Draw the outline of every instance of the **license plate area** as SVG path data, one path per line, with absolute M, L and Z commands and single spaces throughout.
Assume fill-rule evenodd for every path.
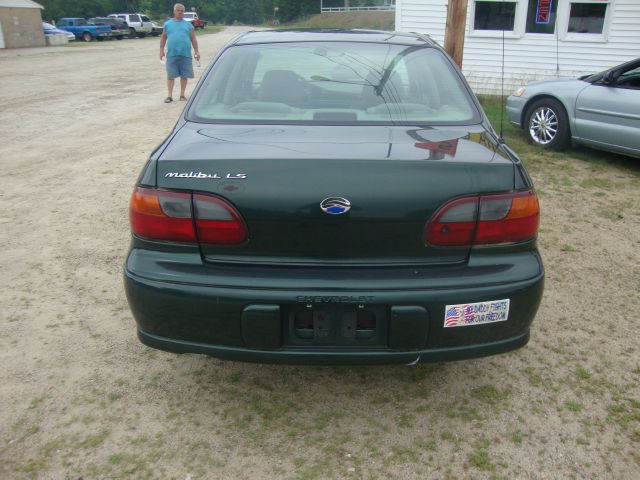
M 284 344 L 291 346 L 326 346 L 365 347 L 378 346 L 383 347 L 387 345 L 388 320 L 387 307 L 381 306 L 344 304 L 340 305 L 326 305 L 308 305 L 292 306 L 287 309 L 284 323 L 286 331 L 284 335 Z

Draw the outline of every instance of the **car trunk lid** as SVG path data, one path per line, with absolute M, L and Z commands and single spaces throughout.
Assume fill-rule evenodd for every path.
M 245 220 L 249 233 L 249 241 L 237 246 L 201 245 L 204 257 L 211 261 L 262 263 L 369 265 L 461 263 L 467 259 L 469 247 L 438 248 L 425 245 L 424 230 L 429 218 L 449 199 L 471 194 L 511 191 L 514 185 L 514 167 L 512 161 L 496 154 L 496 145 L 482 128 L 446 128 L 290 126 L 215 126 L 188 123 L 178 131 L 159 159 L 156 181 L 161 188 L 182 189 L 217 195 L 235 207 Z M 322 201 L 332 196 L 348 200 L 351 209 L 341 214 L 329 214 L 321 208 Z

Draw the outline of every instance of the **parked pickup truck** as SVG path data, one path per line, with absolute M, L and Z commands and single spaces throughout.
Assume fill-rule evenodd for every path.
M 125 21 L 128 25 L 130 33 L 129 38 L 135 38 L 137 37 L 142 38 L 149 34 L 153 33 L 152 21 L 146 15 L 139 13 L 125 13 L 123 14 L 111 14 L 107 17 L 115 18 L 119 18 Z
M 204 29 L 207 25 L 207 21 L 201 20 L 196 12 L 185 12 L 184 15 L 184 20 L 188 21 L 188 22 L 192 23 L 193 27 L 196 28 Z
M 93 17 L 95 18 L 90 18 L 86 21 L 91 25 L 108 25 L 111 29 L 111 34 L 113 38 L 120 40 L 125 37 L 129 36 L 130 32 L 127 23 L 123 20 L 118 18 L 106 17 Z
M 92 25 L 88 24 L 85 18 L 76 18 L 66 17 L 58 20 L 56 25 L 57 27 L 72 33 L 78 38 L 83 40 L 86 42 L 90 42 L 95 39 L 100 40 L 111 37 L 111 28 L 107 25 Z

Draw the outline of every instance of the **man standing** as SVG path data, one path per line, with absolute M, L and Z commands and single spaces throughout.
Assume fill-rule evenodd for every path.
M 173 101 L 172 95 L 175 82 L 175 78 L 180 77 L 180 101 L 186 101 L 185 92 L 188 78 L 194 78 L 191 51 L 193 45 L 194 55 L 198 62 L 200 59 L 199 49 L 194 29 L 191 23 L 183 19 L 185 10 L 184 4 L 176 3 L 173 9 L 174 17 L 164 23 L 160 44 L 160 60 L 162 61 L 165 56 L 165 46 L 168 40 L 168 45 L 166 57 L 167 85 L 168 95 L 164 103 L 169 103 Z

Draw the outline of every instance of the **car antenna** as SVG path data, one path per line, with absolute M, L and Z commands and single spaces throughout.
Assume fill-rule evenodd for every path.
M 505 73 L 504 69 L 505 57 L 505 26 L 503 22 L 502 27 L 502 47 L 501 70 L 501 89 L 500 112 L 500 128 L 499 139 L 500 143 L 504 143 L 503 133 L 504 117 L 504 79 Z M 500 7 L 500 16 L 504 23 L 503 10 L 504 2 L 501 2 Z
M 554 27 L 556 31 L 556 77 L 560 78 L 559 77 L 560 75 L 559 56 L 559 33 L 556 25 Z

